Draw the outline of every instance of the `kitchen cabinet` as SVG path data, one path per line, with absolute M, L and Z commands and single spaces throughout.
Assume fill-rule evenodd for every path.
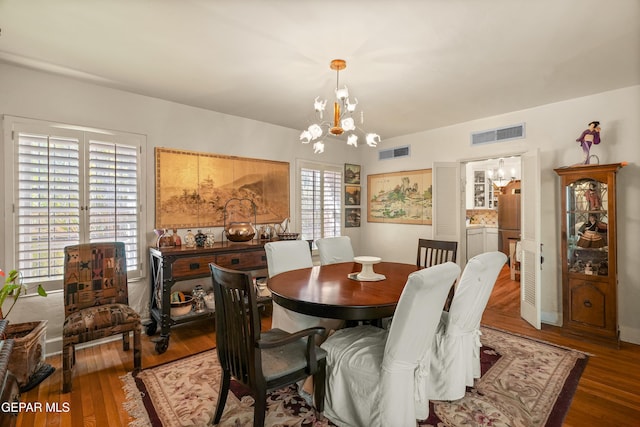
M 617 303 L 617 230 L 616 217 L 616 173 L 624 165 L 617 163 L 604 165 L 581 165 L 555 169 L 561 180 L 561 218 L 562 222 L 561 241 L 563 300 L 563 328 L 569 332 L 588 339 L 609 343 L 619 346 L 619 337 Z
M 496 251 L 498 250 L 498 230 L 494 227 L 487 227 L 480 225 L 476 226 L 471 226 L 467 228 L 466 236 L 467 248 L 467 261 L 475 256 L 485 252 Z
M 489 252 L 498 251 L 498 229 L 494 227 L 486 227 L 485 230 L 485 252 Z
M 471 203 L 467 203 L 467 209 L 495 209 L 497 204 L 497 198 L 492 184 L 487 175 L 486 170 L 483 169 L 479 170 L 473 170 L 472 177 L 471 188 L 467 191 L 472 195 Z

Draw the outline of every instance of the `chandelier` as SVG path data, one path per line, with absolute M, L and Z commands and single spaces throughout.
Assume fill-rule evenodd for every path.
M 504 166 L 504 160 L 499 158 L 498 168 L 490 169 L 487 171 L 489 179 L 500 191 L 510 182 L 515 179 L 515 171 L 513 168 L 511 171 L 511 178 L 509 179 L 505 178 Z
M 332 136 L 336 137 L 346 133 L 347 139 L 347 144 L 356 147 L 358 143 L 358 132 L 365 134 L 365 140 L 368 146 L 372 147 L 376 147 L 381 140 L 380 136 L 375 133 L 366 133 L 356 125 L 353 115 L 356 109 L 358 103 L 357 98 L 354 98 L 352 103 L 346 84 L 343 88 L 339 88 L 339 72 L 346 68 L 346 61 L 341 59 L 333 59 L 330 64 L 330 68 L 336 71 L 336 85 L 335 94 L 336 98 L 333 107 L 333 121 L 325 121 L 323 116 L 327 102 L 327 99 L 321 100 L 319 96 L 314 99 L 314 108 L 316 116 L 316 122 L 310 125 L 307 129 L 302 131 L 300 138 L 301 143 L 307 144 L 313 141 L 313 145 L 314 153 L 324 153 L 324 141 L 325 137 Z M 360 110 L 360 125 L 364 124 L 364 114 Z

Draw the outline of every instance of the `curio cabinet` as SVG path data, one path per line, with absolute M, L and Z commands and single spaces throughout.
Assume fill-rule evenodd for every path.
M 561 245 L 563 292 L 563 327 L 569 332 L 593 340 L 619 345 L 619 338 L 617 309 L 616 182 L 616 174 L 623 165 L 618 163 L 603 165 L 580 165 L 555 169 L 561 180 L 561 210 L 562 222 Z

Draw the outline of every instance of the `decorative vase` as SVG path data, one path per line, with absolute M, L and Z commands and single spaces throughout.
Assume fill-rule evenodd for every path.
M 185 247 L 190 248 L 195 248 L 196 246 L 196 242 L 195 237 L 191 230 L 187 230 L 187 234 L 185 235 L 184 242 Z
M 180 236 L 179 236 L 176 228 L 174 228 L 173 231 L 174 245 L 177 246 L 181 246 L 182 243 L 181 240 Z
M 215 235 L 213 231 L 212 230 L 208 230 L 206 234 L 206 235 L 205 247 L 213 247 L 215 242 Z
M 206 235 L 200 230 L 199 229 L 197 233 L 195 236 L 196 246 L 199 247 L 204 247 L 205 245 L 206 239 Z

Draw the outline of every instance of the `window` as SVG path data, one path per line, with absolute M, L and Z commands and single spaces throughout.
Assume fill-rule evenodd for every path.
M 342 167 L 331 165 L 315 163 L 300 162 L 298 168 L 299 216 L 301 223 L 302 240 L 314 240 L 325 237 L 341 236 L 342 210 Z
M 13 218 L 7 221 L 6 236 L 14 242 L 8 249 L 8 256 L 23 275 L 25 282 L 41 282 L 51 289 L 59 288 L 62 281 L 65 246 L 82 243 L 109 241 L 121 241 L 126 243 L 128 278 L 142 277 L 144 263 L 141 254 L 141 230 L 145 229 L 142 223 L 140 194 L 142 194 L 141 149 L 144 136 L 124 133 L 91 129 L 18 119 L 5 118 L 5 129 L 11 129 L 10 137 L 13 163 L 6 161 L 4 166 L 12 171 L 4 177 L 13 177 L 13 198 L 6 196 L 6 203 L 12 205 Z

